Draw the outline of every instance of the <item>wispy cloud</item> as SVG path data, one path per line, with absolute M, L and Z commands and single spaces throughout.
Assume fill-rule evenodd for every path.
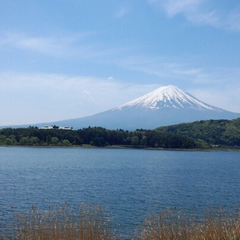
M 17 32 L 6 32 L 4 33 L 0 33 L 0 49 L 17 49 L 45 55 L 49 57 L 62 58 L 94 58 L 110 54 L 117 50 L 106 48 L 97 43 L 91 43 L 91 38 L 94 34 L 90 32 L 88 33 L 81 33 L 64 35 L 52 36 L 42 37 L 44 36 L 30 36 L 23 33 Z
M 129 13 L 130 9 L 131 8 L 124 6 L 126 7 L 120 7 L 117 11 L 114 16 L 116 18 L 121 18 Z
M 230 84 L 223 88 L 213 87 L 207 87 L 203 89 L 194 89 L 190 88 L 186 90 L 190 92 L 190 93 L 199 99 L 209 104 L 226 110 L 240 113 L 239 103 L 240 99 L 239 100 L 240 84 L 238 83 L 233 83 L 235 84 Z
M 157 76 L 158 82 L 164 85 L 172 84 L 189 91 L 191 93 L 201 100 L 218 107 L 231 111 L 240 112 L 239 102 L 240 98 L 238 92 L 240 92 L 239 75 L 240 77 L 240 68 L 212 67 L 213 68 L 201 67 L 196 67 L 197 64 L 190 60 L 163 58 L 142 57 L 137 56 L 124 59 L 118 63 L 123 67 L 144 73 L 150 76 Z
M 188 64 L 183 62 L 181 63 L 167 57 L 155 57 L 137 56 L 133 56 L 131 57 L 125 58 L 118 61 L 117 64 L 122 67 L 125 68 L 136 71 L 143 72 L 149 75 L 154 75 L 160 78 L 164 78 L 166 80 L 172 79 L 188 81 L 190 79 L 192 81 L 204 75 L 204 72 L 202 68 L 199 68 L 193 67 Z
M 95 101 L 94 100 L 90 92 L 86 90 L 84 90 L 84 94 L 85 92 L 89 97 L 91 100 L 91 101 Z
M 172 17 L 180 13 L 190 14 L 194 12 L 197 12 L 202 2 L 201 0 L 168 0 L 166 1 L 159 1 L 157 2 L 161 3 L 164 8 L 169 16 Z
M 229 14 L 229 15 L 226 19 L 225 26 L 229 29 L 236 31 L 240 31 L 240 12 L 236 11 L 233 11 L 233 12 Z
M 226 85 L 216 84 L 210 85 L 190 84 L 190 78 L 179 83 L 172 81 L 170 83 L 166 81 L 161 81 L 157 84 L 146 83 L 145 85 L 136 83 L 122 83 L 116 80 L 114 81 L 100 78 L 84 76 L 74 76 L 51 74 L 28 74 L 8 73 L 0 72 L 0 117 L 0 125 L 17 124 L 27 124 L 41 122 L 46 122 L 64 119 L 82 117 L 104 111 L 118 106 L 143 95 L 163 85 L 174 84 L 205 102 L 232 111 L 240 112 L 239 104 L 240 100 L 239 96 L 240 86 L 238 82 L 232 82 Z M 197 74 L 198 70 L 192 70 L 189 72 L 181 72 L 177 74 Z M 236 69 L 235 74 L 239 74 L 240 70 Z M 230 68 L 225 74 L 231 71 Z
M 74 76 L 51 74 L 25 74 L 0 72 L 0 121 L 0 125 L 17 124 L 44 122 L 81 117 L 94 114 L 100 112 L 116 107 L 126 102 L 134 99 L 158 87 L 160 85 L 148 84 L 144 85 L 136 84 L 125 84 L 115 81 L 95 77 L 83 76 Z
M 155 0 L 148 0 L 149 4 L 150 4 L 154 7 L 160 7 L 167 13 L 168 17 L 172 18 L 177 15 L 180 14 L 184 15 L 188 21 L 196 24 L 200 24 L 209 25 L 218 28 L 222 28 L 235 31 L 240 31 L 240 7 L 238 4 L 238 9 L 232 8 L 227 10 L 220 6 L 219 2 L 214 0 Z

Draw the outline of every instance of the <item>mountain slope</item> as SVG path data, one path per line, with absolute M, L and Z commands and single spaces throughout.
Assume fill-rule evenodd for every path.
M 156 131 L 163 133 L 170 134 L 174 134 L 180 136 L 189 137 L 196 140 L 201 140 L 207 143 L 207 144 L 240 147 L 240 118 L 232 120 L 214 120 L 198 121 L 190 123 L 184 123 L 170 126 L 162 127 L 157 128 Z
M 38 124 L 32 124 L 35 126 L 41 127 L 45 125 L 51 125 L 68 126 L 77 129 L 90 126 L 92 127 L 99 126 L 109 129 L 120 129 L 129 130 L 142 129 L 153 129 L 160 126 L 164 126 L 201 120 L 214 119 L 232 119 L 240 117 L 240 113 L 235 113 L 211 106 L 199 100 L 175 86 L 169 85 L 170 86 L 161 87 L 143 96 L 118 107 L 101 113 L 86 117 L 48 123 Z
M 138 128 L 149 129 L 153 129 L 157 127 L 187 122 L 191 122 L 199 120 L 216 119 L 232 119 L 240 117 L 240 114 L 229 112 L 222 109 L 211 106 L 202 102 L 175 86 L 169 85 L 170 86 L 161 87 L 143 96 L 111 110 L 90 116 L 82 118 L 57 122 L 58 125 L 65 125 L 74 127 L 76 129 L 91 126 L 99 126 L 111 129 L 115 129 L 134 130 Z

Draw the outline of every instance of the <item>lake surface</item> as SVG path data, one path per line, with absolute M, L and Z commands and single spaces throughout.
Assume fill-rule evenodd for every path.
M 80 206 L 81 202 L 99 204 L 104 207 L 109 206 L 109 211 L 119 225 L 119 231 L 126 234 L 130 233 L 152 212 L 158 212 L 160 206 L 164 208 L 177 206 L 197 212 L 210 205 L 229 208 L 240 204 L 240 152 L 221 152 L 168 151 L 150 150 L 115 149 L 57 148 L 0 147 L 0 211 L 6 215 L 25 210 L 29 210 L 32 204 L 42 210 L 47 210 L 50 203 L 52 206 L 61 205 L 66 202 L 70 205 Z

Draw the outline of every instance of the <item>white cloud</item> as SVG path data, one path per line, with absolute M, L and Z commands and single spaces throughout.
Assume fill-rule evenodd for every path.
M 32 124 L 40 122 L 48 122 L 58 120 L 82 117 L 105 111 L 123 104 L 151 91 L 163 85 L 172 84 L 177 86 L 190 93 L 205 102 L 218 107 L 232 111 L 240 112 L 239 101 L 240 84 L 237 82 L 229 84 L 203 84 L 198 82 L 194 84 L 189 79 L 180 81 L 158 81 L 162 84 L 151 84 L 149 83 L 144 85 L 127 83 L 123 84 L 116 80 L 115 81 L 92 77 L 80 76 L 73 76 L 50 74 L 24 74 L 0 73 L 0 117 L 0 125 L 19 124 Z M 199 71 L 191 71 L 183 74 L 194 74 Z M 224 74 L 230 73 L 230 69 Z M 227 81 L 224 77 L 221 81 Z M 234 74 L 238 73 L 237 69 Z
M 71 76 L 52 74 L 17 74 L 0 72 L 0 117 L 0 125 L 19 124 L 27 124 L 82 117 L 104 111 L 115 107 L 141 96 L 146 93 L 155 89 L 158 85 L 149 84 L 145 85 L 131 84 L 123 84 L 117 81 L 108 80 L 94 77 L 76 76 Z
M 180 14 L 184 15 L 188 21 L 197 24 L 203 24 L 212 26 L 218 28 L 222 28 L 236 31 L 240 31 L 240 22 L 239 18 L 240 14 L 239 8 L 235 9 L 233 6 L 231 10 L 227 10 L 223 7 L 221 7 L 218 1 L 212 0 L 154 0 L 147 1 L 154 7 L 159 6 L 163 9 L 170 18 L 172 18 L 177 15 Z M 227 2 L 224 4 L 228 4 Z
M 240 113 L 240 109 L 239 105 L 240 99 L 239 95 L 240 89 L 240 84 L 235 84 L 233 85 L 229 85 L 223 88 L 219 88 L 217 87 L 213 88 L 197 89 L 188 89 L 187 91 L 199 99 L 211 105 L 230 111 Z
M 85 93 L 88 95 L 92 102 L 94 101 L 94 100 L 90 92 L 86 90 L 84 90 L 84 94 Z
M 40 54 L 45 55 L 49 57 L 60 58 L 74 58 L 83 59 L 94 58 L 111 54 L 118 51 L 110 48 L 106 49 L 105 47 L 95 43 L 91 43 L 90 35 L 91 37 L 95 34 L 91 32 L 72 34 L 56 35 L 44 37 L 42 36 L 30 36 L 20 32 L 7 32 L 3 33 L 0 33 L 0 49 L 19 49 L 23 51 L 27 51 Z
M 201 2 L 200 0 L 170 0 L 166 1 L 161 1 L 164 8 L 169 16 L 172 17 L 176 15 L 177 14 L 182 13 L 189 14 L 197 11 Z
M 117 64 L 122 67 L 125 68 L 138 71 L 143 72 L 150 75 L 154 75 L 160 78 L 162 78 L 169 79 L 169 78 L 177 80 L 178 79 L 187 80 L 191 80 L 197 79 L 204 74 L 203 69 L 194 67 L 192 67 L 187 63 L 182 62 L 181 64 L 173 59 L 162 57 L 154 57 L 138 56 L 134 56 L 132 57 L 125 58 L 123 59 L 118 61 Z
M 163 84 L 169 83 L 174 84 L 180 87 L 183 83 L 187 83 L 191 85 L 197 85 L 202 87 L 208 85 L 212 86 L 229 85 L 229 83 L 236 84 L 239 82 L 240 68 L 214 67 L 203 67 L 201 63 L 199 68 L 199 59 L 192 57 L 160 57 L 138 56 L 133 56 L 131 57 L 123 58 L 115 63 L 123 68 L 129 69 L 138 72 L 144 73 L 152 78 L 158 79 Z

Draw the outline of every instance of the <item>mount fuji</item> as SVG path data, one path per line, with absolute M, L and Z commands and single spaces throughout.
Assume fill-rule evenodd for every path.
M 38 124 L 33 124 L 33 126 L 43 127 L 45 125 L 49 125 L 68 126 L 77 129 L 83 128 L 91 126 L 92 127 L 98 126 L 110 129 L 119 129 L 130 130 L 130 131 L 143 128 L 144 129 L 153 129 L 157 127 L 202 120 L 217 119 L 229 119 L 229 120 L 240 117 L 240 113 L 230 112 L 207 104 L 199 100 L 191 95 L 176 87 L 171 85 L 167 86 L 161 87 L 145 95 L 113 109 L 90 116 L 74 119 Z M 16 127 L 28 127 L 26 126 L 13 126 Z
M 171 85 L 167 86 L 161 87 L 141 97 L 115 108 L 94 115 L 81 118 L 60 121 L 52 123 L 48 123 L 49 126 L 54 124 L 62 126 L 69 126 L 75 129 L 91 126 L 91 127 L 100 126 L 109 129 L 115 129 L 134 130 L 142 128 L 145 129 L 153 129 L 157 127 L 162 126 L 191 122 L 200 120 L 219 119 L 232 119 L 240 117 L 240 113 L 234 113 L 204 103 L 191 95 L 176 87 Z M 43 126 L 43 124 L 38 124 L 37 126 Z

